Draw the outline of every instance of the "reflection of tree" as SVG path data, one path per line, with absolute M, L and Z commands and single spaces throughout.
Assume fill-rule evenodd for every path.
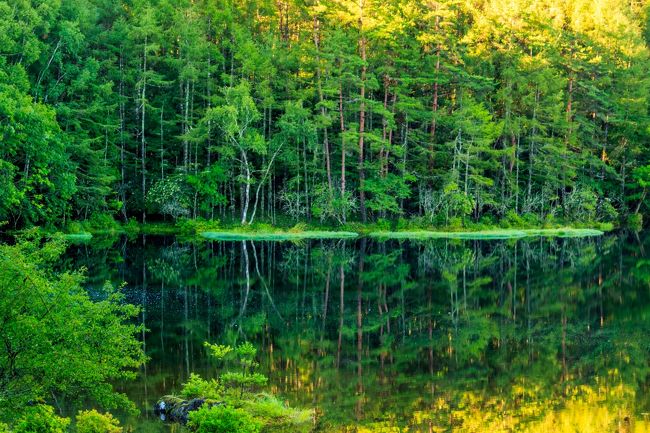
M 537 239 L 513 241 L 478 241 L 438 240 L 419 243 L 327 241 L 297 243 L 249 242 L 175 243 L 148 239 L 146 247 L 129 246 L 121 257 L 83 252 L 88 267 L 131 282 L 132 302 L 147 302 L 148 352 L 152 359 L 149 365 L 149 382 L 158 377 L 158 393 L 174 391 L 187 368 L 200 372 L 207 366 L 200 345 L 205 340 L 233 343 L 244 336 L 261 347 L 261 364 L 271 378 L 273 388 L 296 404 L 316 407 L 322 431 L 335 431 L 346 426 L 408 426 L 415 431 L 483 431 L 478 427 L 518 430 L 532 429 L 578 416 L 596 407 L 617 419 L 636 419 L 650 407 L 646 392 L 650 346 L 647 337 L 650 326 L 650 262 L 642 253 L 643 240 L 612 236 L 592 239 Z M 141 261 L 146 262 L 147 300 L 142 300 L 144 274 L 140 277 Z

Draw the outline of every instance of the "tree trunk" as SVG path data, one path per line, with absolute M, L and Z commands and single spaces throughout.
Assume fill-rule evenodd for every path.
M 343 102 L 342 81 L 339 87 L 339 110 L 340 118 L 341 152 L 341 199 L 345 202 L 346 186 L 346 150 L 344 132 L 345 134 L 345 128 L 343 108 Z M 346 214 L 347 212 L 345 208 L 342 214 L 342 222 L 345 223 L 346 221 Z
M 255 195 L 254 207 L 253 208 L 249 222 L 249 224 L 252 224 L 254 220 L 257 211 L 258 203 L 260 195 L 260 191 L 274 163 L 275 158 L 279 153 L 282 147 L 281 145 L 276 151 L 271 158 L 269 162 L 262 178 L 258 184 Z
M 430 144 L 429 167 L 430 171 L 433 167 L 434 163 L 434 150 L 437 121 L 437 113 L 439 106 L 439 83 L 440 61 L 440 56 L 441 46 L 438 42 L 436 49 L 436 60 L 434 80 L 434 85 L 432 109 L 432 118 L 430 132 Z M 436 14 L 435 25 L 436 35 L 439 31 L 440 17 Z
M 317 18 L 314 18 L 314 42 L 316 49 L 316 59 L 317 67 L 316 71 L 317 75 L 317 82 L 319 97 L 321 114 L 324 121 L 327 114 L 324 104 L 324 97 L 322 87 L 322 74 L 320 60 L 320 45 L 319 22 Z M 333 198 L 333 191 L 331 169 L 330 154 L 328 138 L 328 129 L 325 125 L 323 133 L 323 148 L 326 167 L 327 178 L 328 184 L 329 198 L 330 204 Z
M 246 155 L 243 149 L 241 152 L 244 163 L 245 170 L 246 174 L 246 184 L 244 190 L 242 208 L 242 212 L 241 223 L 243 226 L 246 222 L 248 212 L 248 208 L 250 199 L 250 188 L 251 176 L 250 169 Z
M 572 74 L 569 79 L 568 88 L 568 97 L 566 111 L 566 117 L 568 128 L 565 143 L 565 156 L 562 163 L 566 164 L 567 157 L 566 153 L 568 152 L 570 143 L 570 137 L 572 133 L 572 116 L 573 118 L 572 108 L 574 84 L 574 78 Z M 566 167 L 562 171 L 562 180 L 561 197 L 562 213 L 565 218 L 566 216 L 566 197 L 567 191 Z
M 365 0 L 361 0 L 360 7 L 359 29 L 360 33 L 360 40 L 359 40 L 361 59 L 362 63 L 360 81 L 360 101 L 359 124 L 359 148 L 358 161 L 359 183 L 360 210 L 362 222 L 367 222 L 366 198 L 364 189 L 365 185 L 364 152 L 365 115 L 365 96 L 366 86 L 365 86 L 367 67 L 366 63 L 367 59 L 366 52 L 366 39 L 363 26 L 363 17 Z
M 527 211 L 531 211 L 532 189 L 532 178 L 534 159 L 535 146 L 536 124 L 537 111 L 539 102 L 539 89 L 536 89 L 535 96 L 535 105 L 533 111 L 533 125 L 531 133 L 531 139 L 529 155 L 528 170 L 527 195 Z
M 125 142 L 124 138 L 125 124 L 125 114 L 124 91 L 124 80 L 123 57 L 123 53 L 121 49 L 119 63 L 120 72 L 119 95 L 119 105 L 120 149 L 120 189 L 121 211 L 122 217 L 125 223 L 128 219 L 127 217 L 126 200 L 125 169 Z
M 386 114 L 385 114 L 388 109 L 388 103 L 389 85 L 390 79 L 386 74 L 383 81 L 384 87 L 384 93 L 383 104 L 384 114 L 382 117 L 382 144 L 380 148 L 379 157 L 379 175 L 382 176 L 384 169 L 384 154 L 386 146 L 385 144 L 386 142 L 388 132 Z
M 164 114 L 164 101 L 162 107 L 161 105 L 160 122 L 160 152 L 161 174 L 161 180 L 164 180 L 165 175 L 164 170 Z
M 146 84 L 147 62 L 147 45 L 148 39 L 145 35 L 143 54 L 143 70 L 141 96 L 141 169 L 142 175 L 141 179 L 142 197 L 143 201 L 142 206 L 142 222 L 146 223 L 146 208 L 145 204 L 146 190 L 146 150 L 145 127 L 146 101 Z
M 182 127 L 183 135 L 183 169 L 187 172 L 189 168 L 189 163 L 190 159 L 189 152 L 189 143 L 186 135 L 188 131 L 189 113 L 189 87 L 190 83 L 189 79 L 186 79 L 184 94 L 183 117 L 183 129 Z

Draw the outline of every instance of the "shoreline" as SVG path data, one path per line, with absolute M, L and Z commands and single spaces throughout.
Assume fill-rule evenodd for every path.
M 169 224 L 154 224 L 139 225 L 136 230 L 131 227 L 108 230 L 98 230 L 88 229 L 80 232 L 68 233 L 58 231 L 65 239 L 74 242 L 90 242 L 94 237 L 128 235 L 166 235 L 184 237 L 192 239 L 228 241 L 281 241 L 335 239 L 349 239 L 368 238 L 378 240 L 417 240 L 440 239 L 475 240 L 496 240 L 519 239 L 539 237 L 574 238 L 601 236 L 612 230 L 590 227 L 586 228 L 565 226 L 550 228 L 498 228 L 457 230 L 453 229 L 433 229 L 383 230 L 373 226 L 361 227 L 338 230 L 312 228 L 288 229 L 272 227 L 254 228 L 229 227 L 201 228 L 197 227 L 194 232 Z
M 601 236 L 605 234 L 605 231 L 591 228 L 582 228 L 562 227 L 560 228 L 530 229 L 501 229 L 458 231 L 432 231 L 428 230 L 418 231 L 373 232 L 367 235 L 372 238 L 387 239 L 423 240 L 424 239 L 451 239 L 474 240 L 493 240 L 516 239 L 539 237 L 559 237 L 563 238 L 576 237 L 584 237 Z

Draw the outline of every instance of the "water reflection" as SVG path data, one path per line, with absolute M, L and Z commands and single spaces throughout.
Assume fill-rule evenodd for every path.
M 129 301 L 143 306 L 140 319 L 149 331 L 142 336 L 150 361 L 136 382 L 122 387 L 142 408 L 150 408 L 159 396 L 175 392 L 192 371 L 210 377 L 211 369 L 201 343 L 206 340 L 232 343 L 248 340 L 260 347 L 262 371 L 270 377 L 273 389 L 293 404 L 317 408 L 319 431 L 445 431 L 647 431 L 650 310 L 650 262 L 644 253 L 645 238 L 623 235 L 581 239 L 541 239 L 502 241 L 431 240 L 426 242 L 322 241 L 295 243 L 259 242 L 183 242 L 171 237 L 150 237 L 71 247 L 65 266 L 85 266 L 91 270 L 89 287 L 101 286 L 105 280 L 126 281 Z M 161 431 L 164 427 L 147 412 L 132 421 L 137 431 Z

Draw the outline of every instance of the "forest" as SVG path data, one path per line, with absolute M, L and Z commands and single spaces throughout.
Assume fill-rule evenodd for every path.
M 211 220 L 251 226 L 257 221 L 278 225 L 299 223 L 341 226 L 348 222 L 409 221 L 418 226 L 445 227 L 479 223 L 489 226 L 538 226 L 560 223 L 641 225 L 650 178 L 649 151 L 650 39 L 647 2 L 615 0 L 311 0 L 307 1 L 227 0 L 7 0 L 0 2 L 0 221 L 10 228 L 37 226 L 64 227 L 72 222 L 146 221 Z
M 0 0 L 0 433 L 339 433 L 526 432 L 531 433 L 650 432 L 650 234 L 644 230 L 650 199 L 650 0 Z

